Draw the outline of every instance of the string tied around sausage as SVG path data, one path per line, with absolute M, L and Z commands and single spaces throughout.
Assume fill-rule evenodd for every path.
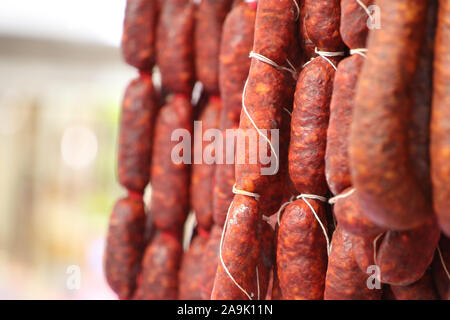
M 282 66 L 277 64 L 276 62 L 265 56 L 260 54 L 253 51 L 252 50 L 249 54 L 249 58 L 254 58 L 260 61 L 270 65 L 279 70 L 287 71 L 287 72 L 291 73 L 294 79 L 297 80 L 298 76 L 297 72 L 295 68 L 292 64 L 289 59 L 286 59 L 286 61 L 289 66 L 289 67 Z
M 324 59 L 336 70 L 337 70 L 337 66 L 331 61 L 330 57 L 334 57 L 345 56 L 345 52 L 343 51 L 332 52 L 328 51 L 324 51 L 318 50 L 317 46 L 315 49 L 315 53 L 320 57 Z M 303 65 L 303 69 L 305 67 L 317 58 L 318 57 L 313 57 L 307 62 Z
M 366 48 L 355 48 L 357 49 L 352 49 L 350 50 L 350 54 L 353 55 L 357 54 L 365 58 L 367 58 L 366 54 L 368 51 L 368 49 Z
M 373 20 L 373 18 L 371 13 L 369 9 L 362 1 L 363 0 L 356 0 L 356 1 L 364 10 L 371 20 Z
M 325 237 L 327 245 L 327 253 L 329 256 L 331 249 L 331 247 L 329 238 L 327 230 L 316 212 L 311 204 L 308 200 L 317 200 L 325 203 L 327 202 L 327 198 L 322 196 L 310 194 L 301 194 L 295 197 L 293 195 L 288 202 L 283 203 L 277 213 L 277 222 L 280 227 L 280 217 L 282 212 L 283 212 L 287 205 L 291 204 L 293 201 L 301 199 L 305 202 L 310 209 L 321 228 Z
M 260 196 L 259 194 L 242 190 L 236 188 L 236 184 L 234 184 L 232 190 L 233 194 L 243 195 L 255 198 L 255 200 L 259 200 Z
M 250 294 L 238 283 L 230 272 L 224 261 L 222 253 L 222 250 L 224 238 L 228 224 L 229 216 L 231 209 L 233 205 L 234 201 L 232 201 L 228 209 L 225 222 L 224 227 L 222 231 L 219 247 L 219 259 L 222 266 L 225 272 L 230 279 L 239 290 L 244 293 L 249 300 L 253 300 L 254 294 L 255 293 L 250 293 Z M 260 298 L 259 277 L 259 273 L 258 266 L 256 266 L 257 288 L 258 291 L 257 295 L 258 299 Z M 236 194 L 241 194 L 242 190 L 237 190 L 234 185 L 233 188 L 233 192 Z M 248 192 L 243 191 L 243 192 L 247 193 Z M 212 291 L 214 292 L 214 287 Z M 239 193 L 235 193 L 235 191 L 237 192 Z
M 296 20 L 295 18 L 296 22 L 299 18 L 300 16 L 300 8 L 298 3 L 297 0 L 293 0 L 294 3 L 296 8 Z
M 330 198 L 328 201 L 329 204 L 334 204 L 338 201 L 342 199 L 346 198 L 353 194 L 356 190 L 357 189 L 353 188 L 343 193 L 339 194 L 334 197 Z

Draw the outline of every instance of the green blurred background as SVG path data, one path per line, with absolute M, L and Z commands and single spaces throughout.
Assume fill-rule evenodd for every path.
M 122 62 L 119 47 L 125 0 L 15 0 L 0 2 L 0 223 L 0 299 L 109 299 L 115 297 L 106 284 L 102 272 L 102 255 L 109 214 L 116 198 L 124 193 L 116 181 L 117 128 L 122 95 L 125 87 L 136 72 Z M 81 283 L 79 290 L 67 285 L 69 267 L 74 265 L 80 267 Z

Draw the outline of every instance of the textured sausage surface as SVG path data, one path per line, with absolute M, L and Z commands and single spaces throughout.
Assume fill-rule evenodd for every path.
M 327 244 L 325 236 L 321 227 L 310 208 L 304 201 L 300 199 L 288 205 L 284 211 L 278 233 L 277 246 L 277 268 L 281 292 L 284 299 L 309 300 L 322 300 L 324 291 L 326 270 L 327 270 Z M 325 220 L 324 204 L 316 200 L 311 200 L 306 200 L 311 204 L 324 225 L 326 225 Z
M 376 236 L 369 237 L 363 236 L 356 236 L 352 235 L 352 247 L 355 259 L 362 272 L 366 273 L 371 265 L 375 265 L 374 258 L 374 241 L 376 238 Z M 377 240 L 377 248 L 382 240 L 383 234 Z
M 435 50 L 434 73 L 433 104 L 432 109 L 431 132 L 431 160 L 433 191 L 433 205 L 439 220 L 441 228 L 446 235 L 450 237 L 450 130 L 450 76 L 448 70 L 448 66 L 450 62 L 450 50 L 448 43 L 450 40 L 450 3 L 447 1 L 439 1 L 440 6 L 439 11 Z
M 104 266 L 106 279 L 108 283 L 120 299 L 130 299 L 135 291 L 136 285 L 136 278 L 140 268 L 141 259 L 145 244 L 144 241 L 145 216 L 144 207 L 142 200 L 131 198 L 125 198 L 118 201 L 115 205 L 110 218 L 109 226 L 104 257 Z
M 151 159 L 153 129 L 155 117 L 158 107 L 150 75 L 141 75 L 140 77 L 132 81 L 127 88 L 123 99 L 120 125 L 118 159 L 118 178 L 120 183 L 128 189 L 133 191 L 142 193 L 149 182 L 149 170 Z
M 154 216 L 155 227 L 165 231 L 177 231 L 182 229 L 189 207 L 189 195 L 190 169 L 188 164 L 182 163 L 178 164 L 173 161 L 172 154 L 180 142 L 176 141 L 171 141 L 173 131 L 177 129 L 185 129 L 187 133 L 192 133 L 192 107 L 187 97 L 180 95 L 168 97 L 168 103 L 160 110 L 156 121 L 154 141 L 154 149 L 151 168 L 152 184 L 152 189 L 151 210 Z
M 336 195 L 352 185 L 348 151 L 350 131 L 356 86 L 362 66 L 364 62 L 364 58 L 359 55 L 354 55 L 341 61 L 335 75 L 333 87 L 333 93 L 330 106 L 330 117 L 329 126 L 327 132 L 327 141 L 325 159 L 325 169 L 328 185 L 333 194 Z
M 203 272 L 202 258 L 205 250 L 206 243 L 208 239 L 202 236 L 196 236 L 192 241 L 189 249 L 183 255 L 179 276 L 179 289 L 178 298 L 181 300 L 201 300 L 203 295 L 201 287 L 201 283 Z
M 432 273 L 434 282 L 440 296 L 444 300 L 450 300 L 450 279 L 445 270 L 450 271 L 450 239 L 442 236 L 440 241 L 439 246 L 442 256 L 442 262 L 438 251 L 436 251 L 434 260 L 432 266 Z
M 219 127 L 225 137 L 227 129 L 238 129 L 242 104 L 242 93 L 244 85 L 248 75 L 250 64 L 249 53 L 252 49 L 253 41 L 254 26 L 256 14 L 256 10 L 247 4 L 238 4 L 229 14 L 224 22 L 220 55 L 220 71 L 219 75 L 222 104 Z M 226 214 L 229 206 L 233 198 L 232 187 L 235 182 L 235 168 L 234 163 L 230 164 L 226 164 L 226 145 L 224 145 L 223 154 L 224 164 L 220 164 L 216 165 L 213 201 L 214 222 L 222 227 L 226 218 Z
M 178 296 L 178 276 L 182 253 L 182 249 L 180 241 L 172 235 L 159 232 L 150 244 L 146 248 L 142 262 L 142 272 L 140 282 L 136 292 L 135 298 L 142 300 L 175 300 Z
M 368 274 L 362 272 L 355 260 L 353 251 L 352 236 L 348 233 L 338 226 L 333 235 L 332 244 L 332 249 L 329 257 L 329 261 L 326 278 L 325 291 L 324 296 L 325 300 L 374 300 L 381 299 L 382 291 L 378 289 L 369 289 L 367 285 Z
M 204 250 L 203 255 L 202 261 L 203 269 L 203 273 L 201 281 L 202 299 L 206 300 L 210 300 L 216 274 L 218 264 L 219 260 L 219 249 L 220 241 L 222 233 L 222 226 L 214 225 L 211 230 L 210 236 Z
M 430 272 L 428 270 L 420 279 L 412 284 L 405 286 L 391 286 L 391 289 L 394 295 L 397 300 L 438 300 L 438 295 L 434 286 L 433 280 Z
M 200 163 L 192 165 L 191 186 L 191 206 L 195 212 L 197 221 L 200 227 L 207 230 L 211 228 L 213 221 L 213 198 L 215 163 L 209 163 L 207 157 L 215 155 L 217 141 L 202 141 L 202 147 L 194 148 L 194 158 L 202 159 Z M 208 104 L 201 113 L 199 119 L 201 122 L 203 136 L 208 130 L 213 129 L 217 130 L 219 122 L 219 117 L 222 104 L 220 98 L 216 97 L 210 97 Z
M 252 59 L 245 96 L 245 103 L 248 112 L 258 128 L 262 130 L 267 130 L 267 138 L 271 140 L 271 129 L 280 129 L 282 107 L 285 100 L 286 77 L 292 76 L 274 67 L 256 59 Z M 295 23 L 295 6 L 292 0 L 277 1 L 273 0 L 263 0 L 258 3 L 257 15 L 255 23 L 255 31 L 253 51 L 266 57 L 280 65 L 285 65 L 294 31 Z M 249 159 L 259 159 L 258 155 L 259 149 L 270 149 L 263 139 L 258 139 L 257 147 L 250 148 L 238 143 L 236 154 L 246 160 L 244 164 L 237 163 L 235 167 L 236 185 L 238 189 L 252 192 L 261 193 L 275 177 L 275 165 L 270 168 L 259 161 L 251 165 Z M 243 110 L 241 115 L 239 136 L 241 140 L 247 135 L 259 136 Z M 261 173 L 263 168 L 268 169 L 272 175 Z M 274 159 L 270 162 L 274 164 Z
M 192 2 L 184 0 L 165 0 L 162 5 L 157 31 L 157 39 L 156 43 L 157 53 L 157 63 L 161 73 L 162 87 L 169 92 L 180 93 L 190 96 L 195 80 L 194 43 L 194 6 Z
M 365 47 L 368 30 L 367 23 L 370 18 L 362 6 L 355 0 L 341 0 L 340 4 L 341 8 L 341 12 L 340 31 L 343 42 L 350 48 L 354 49 L 359 48 L 363 48 Z M 374 0 L 360 0 L 367 8 L 374 3 Z
M 440 236 L 440 232 L 435 219 L 429 219 L 425 224 L 415 229 L 401 232 L 399 231 L 388 231 L 378 249 L 376 262 L 380 269 L 382 282 L 397 285 L 408 285 L 420 279 L 423 275 L 433 259 L 434 253 L 439 241 Z
M 353 182 L 358 192 L 359 201 L 366 215 L 379 225 L 400 230 L 412 229 L 425 222 L 431 213 L 429 204 L 422 192 L 409 155 L 408 136 L 409 118 L 404 116 L 410 113 L 410 106 L 407 90 L 418 64 L 419 49 L 422 43 L 425 24 L 427 1 L 412 1 L 402 0 L 398 1 L 380 0 L 376 2 L 383 13 L 383 27 L 369 33 L 368 45 L 369 53 L 360 76 L 355 102 L 354 118 L 351 131 L 350 154 Z
M 141 70 L 150 71 L 155 63 L 155 45 L 156 27 L 159 8 L 157 0 L 127 0 L 122 39 L 122 53 L 126 62 L 131 65 Z
M 202 82 L 207 92 L 214 94 L 219 94 L 219 58 L 222 28 L 224 22 L 227 14 L 230 11 L 233 0 L 202 0 L 197 9 L 196 16 L 195 38 L 196 66 L 197 79 Z
M 326 195 L 328 189 L 325 177 L 325 160 L 326 140 L 330 109 L 330 103 L 333 87 L 333 81 L 335 70 L 324 58 L 316 58 L 303 69 L 298 80 L 295 93 L 294 108 L 292 113 L 290 145 L 289 150 L 289 174 L 298 192 L 303 193 L 309 193 L 322 196 Z
M 303 53 L 303 57 L 304 63 L 308 60 L 316 55 L 315 52 L 315 48 L 314 44 L 309 37 L 307 33 L 305 22 L 306 20 L 306 12 L 305 1 L 300 1 L 300 6 L 299 27 L 299 31 L 300 43 Z
M 235 280 L 247 293 L 253 299 L 257 299 L 257 294 L 256 268 L 258 264 L 260 247 L 260 235 L 258 231 L 261 217 L 258 212 L 258 203 L 252 198 L 241 195 L 236 195 L 230 210 L 226 232 L 222 248 L 222 255 L 223 261 L 229 272 Z M 224 269 L 222 263 L 219 262 L 213 288 L 211 299 L 216 300 L 239 300 L 248 299 L 247 295 L 236 286 Z
M 338 224 L 346 231 L 354 235 L 365 237 L 374 237 L 378 235 L 386 230 L 376 225 L 364 215 L 360 206 L 357 200 L 357 191 L 356 191 L 347 197 L 339 199 L 334 206 L 334 213 L 336 217 Z M 349 189 L 345 189 L 343 193 L 349 192 Z
M 305 0 L 305 6 L 306 14 L 305 23 L 306 31 L 309 37 L 318 49 L 328 51 L 341 51 L 344 47 L 339 30 L 340 26 L 341 11 L 340 6 L 340 0 L 329 0 L 325 1 L 309 0 Z

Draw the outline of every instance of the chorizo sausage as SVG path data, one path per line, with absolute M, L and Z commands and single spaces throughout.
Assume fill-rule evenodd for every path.
M 338 225 L 336 230 L 333 235 L 332 244 L 332 249 L 329 258 L 329 262 L 327 271 L 324 296 L 325 300 L 376 300 L 381 299 L 382 294 L 382 290 L 376 289 L 369 289 L 367 285 L 367 274 L 363 273 L 356 262 L 353 251 L 352 236 Z
M 210 300 L 216 274 L 218 264 L 219 260 L 219 249 L 222 232 L 222 226 L 217 225 L 213 225 L 210 234 L 209 238 L 204 251 L 202 260 L 203 269 L 203 273 L 201 281 L 202 299 L 205 300 Z
M 194 6 L 191 1 L 181 0 L 165 0 L 162 4 L 157 31 L 157 39 L 156 43 L 157 53 L 157 63 L 161 73 L 161 77 L 162 87 L 169 92 L 185 94 L 190 97 L 195 80 L 194 45 L 193 41 L 194 37 Z
M 433 190 L 433 205 L 439 220 L 441 228 L 446 235 L 450 236 L 450 151 L 450 112 L 449 108 L 450 100 L 450 79 L 447 70 L 450 59 L 450 50 L 447 45 L 450 38 L 450 4 L 446 1 L 439 1 L 439 12 L 435 46 L 433 102 L 432 108 L 431 125 L 431 163 Z
M 181 130 L 190 137 L 192 132 L 192 107 L 187 97 L 183 95 L 168 96 L 167 104 L 159 111 L 156 122 L 154 141 L 154 149 L 151 170 L 152 184 L 151 210 L 154 217 L 154 222 L 156 227 L 161 230 L 174 232 L 182 229 L 189 207 L 190 166 L 182 160 L 180 164 L 172 158 L 174 152 L 178 150 L 177 145 L 182 144 L 183 149 L 176 156 L 184 157 L 185 148 L 190 148 L 190 139 L 186 146 L 186 141 L 178 142 L 172 140 L 172 135 L 175 129 Z
M 365 48 L 368 31 L 367 23 L 369 18 L 370 18 L 365 10 L 358 1 L 352 0 L 341 0 L 340 4 L 341 12 L 340 31 L 343 42 L 351 49 Z M 364 6 L 368 7 L 373 4 L 374 0 L 359 0 Z
M 240 116 L 242 104 L 242 93 L 245 82 L 248 75 L 250 64 L 249 53 L 252 49 L 253 43 L 254 26 L 256 14 L 256 9 L 246 4 L 239 4 L 229 13 L 225 21 L 223 28 L 220 56 L 220 70 L 219 75 L 222 104 L 219 127 L 225 137 L 228 129 L 237 129 L 239 125 Z M 213 201 L 214 221 L 218 225 L 223 226 L 229 206 L 233 198 L 232 188 L 235 182 L 235 170 L 234 163 L 229 164 L 226 160 L 226 146 L 224 145 L 223 155 L 224 163 L 216 165 Z
M 420 226 L 431 215 L 430 206 L 422 192 L 409 156 L 408 132 L 409 120 L 404 115 L 410 114 L 411 105 L 408 96 L 409 84 L 417 67 L 419 52 L 425 26 L 427 1 L 397 1 L 379 0 L 377 4 L 383 13 L 383 28 L 369 33 L 368 44 L 369 53 L 361 73 L 355 100 L 354 120 L 351 127 L 350 154 L 353 183 L 357 190 L 360 204 L 365 214 L 378 225 L 399 230 L 411 229 Z
M 278 233 L 277 246 L 277 269 L 281 291 L 283 299 L 322 300 L 324 291 L 326 270 L 327 268 L 327 244 L 324 232 L 310 208 L 304 200 L 300 199 L 292 203 L 285 208 Z M 323 204 L 315 200 L 307 199 L 323 223 L 325 222 L 325 214 Z
M 224 0 L 220 1 L 214 0 L 202 0 L 197 9 L 196 16 L 195 39 L 195 48 L 196 56 L 195 60 L 196 68 L 196 73 L 199 81 L 203 84 L 206 91 L 212 94 L 219 94 L 219 56 L 222 30 L 222 26 L 225 20 L 227 14 L 230 10 L 233 2 L 232 0 Z
M 175 300 L 178 296 L 178 275 L 182 254 L 182 249 L 178 234 L 172 234 L 159 231 L 151 243 L 146 248 L 142 261 L 142 272 L 140 282 L 135 295 L 135 299 L 146 300 Z
M 122 107 L 122 112 L 120 122 L 118 161 L 118 176 L 119 182 L 129 190 L 136 192 L 142 193 L 149 182 L 149 170 L 151 159 L 153 128 L 156 114 L 158 107 L 150 75 L 142 73 L 141 76 L 131 82 L 126 90 L 123 100 Z
M 157 0 L 127 0 L 122 39 L 122 43 L 121 47 L 123 56 L 126 62 L 140 70 L 147 71 L 151 71 L 152 68 L 155 62 L 155 49 L 156 27 L 159 8 Z
M 438 296 L 435 288 L 431 274 L 428 270 L 419 280 L 409 285 L 405 286 L 398 286 L 392 285 L 391 289 L 396 300 L 438 300 Z
M 140 264 L 145 245 L 144 239 L 145 217 L 144 207 L 142 199 L 137 199 L 129 196 L 129 197 L 119 200 L 115 205 L 110 218 L 109 226 L 104 257 L 104 266 L 106 279 L 108 283 L 120 299 L 130 299 L 135 291 L 136 285 L 136 278 L 140 269 Z
M 202 147 L 194 148 L 194 159 L 201 159 L 201 163 L 195 163 L 192 165 L 191 184 L 191 206 L 195 212 L 197 221 L 200 227 L 207 230 L 211 228 L 213 221 L 213 196 L 215 163 L 210 163 L 204 157 L 207 152 L 210 156 L 215 156 L 217 141 L 213 141 L 209 143 L 202 141 Z M 213 128 L 217 130 L 222 103 L 219 97 L 211 96 L 208 104 L 201 113 L 199 119 L 201 122 L 203 135 L 209 130 Z
M 189 248 L 183 255 L 179 275 L 179 287 L 178 298 L 181 300 L 201 300 L 203 295 L 201 287 L 201 280 L 203 273 L 203 266 L 201 261 L 203 256 L 208 238 L 198 235 L 193 239 Z
M 434 253 L 439 241 L 440 231 L 434 218 L 428 220 L 425 224 L 415 229 L 401 232 L 391 230 L 387 232 L 377 251 L 377 258 L 376 262 L 380 269 L 381 277 L 381 281 L 385 283 L 403 286 L 408 285 L 420 279 L 423 275 L 433 259 Z

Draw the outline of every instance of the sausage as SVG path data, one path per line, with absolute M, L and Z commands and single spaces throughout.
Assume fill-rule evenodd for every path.
M 340 28 L 340 32 L 343 42 L 350 48 L 354 49 L 361 48 L 365 48 L 368 31 L 367 23 L 370 18 L 362 6 L 356 0 L 341 0 L 340 3 L 341 15 Z M 374 3 L 374 0 L 360 0 L 367 8 Z
M 329 117 L 329 107 L 333 86 L 333 80 L 335 71 L 331 65 L 324 59 L 319 57 L 315 59 L 304 68 L 301 73 L 297 85 L 295 93 L 294 108 L 292 115 L 291 126 L 291 134 L 289 152 L 289 174 L 298 192 L 307 193 L 324 196 L 328 191 L 325 175 L 325 163 L 324 159 L 326 146 L 326 139 Z
M 450 300 L 450 279 L 447 273 L 450 269 L 450 239 L 445 237 L 446 236 L 442 236 L 439 244 L 440 254 L 438 250 L 436 250 L 435 257 L 432 264 L 432 274 L 434 282 L 439 294 L 441 299 L 446 300 Z M 442 262 L 441 259 L 440 253 L 442 256 Z
M 156 27 L 159 8 L 157 0 L 127 0 L 125 14 L 121 48 L 124 59 L 129 64 L 143 71 L 151 71 L 155 62 L 155 58 L 156 54 L 155 49 Z
M 362 272 L 357 264 L 353 253 L 352 236 L 338 225 L 336 230 L 333 235 L 332 244 L 332 249 L 330 254 L 326 278 L 324 296 L 325 300 L 376 300 L 381 299 L 382 294 L 382 290 L 376 289 L 369 289 L 367 285 L 368 275 Z
M 374 241 L 377 241 L 377 249 L 385 234 L 381 234 L 379 238 L 377 239 L 377 236 L 358 236 L 352 235 L 352 248 L 356 262 L 360 268 L 362 272 L 367 273 L 369 267 L 375 265 L 374 258 Z
M 434 218 L 428 220 L 425 224 L 415 229 L 401 232 L 392 230 L 387 232 L 377 252 L 377 264 L 380 268 L 382 282 L 390 284 L 403 286 L 411 284 L 417 281 L 421 278 L 432 261 L 434 253 L 439 241 L 440 231 Z
M 391 289 L 397 301 L 398 300 L 438 300 L 438 296 L 435 288 L 431 274 L 428 270 L 420 279 L 412 284 L 405 286 L 396 286 L 392 285 Z
M 360 206 L 357 200 L 357 191 L 348 196 L 344 198 L 339 199 L 334 206 L 334 213 L 339 224 L 345 231 L 357 236 L 364 237 L 374 237 L 382 233 L 387 230 L 380 227 L 375 224 L 364 215 Z M 347 189 L 341 194 L 345 194 L 351 190 Z
M 256 14 L 256 8 L 244 3 L 236 6 L 228 15 L 224 23 L 222 37 L 220 56 L 220 70 L 219 75 L 222 104 L 219 126 L 223 136 L 226 137 L 226 129 L 238 129 L 242 104 L 242 91 L 249 72 L 250 64 L 249 53 L 252 49 L 253 41 L 254 26 Z M 224 145 L 223 153 L 224 164 L 217 164 L 215 171 L 215 179 L 213 199 L 214 222 L 219 225 L 223 226 L 229 206 L 233 198 L 232 188 L 235 182 L 235 168 L 234 163 L 229 164 L 226 160 L 226 146 Z
M 123 100 L 122 107 L 122 112 L 120 122 L 118 161 L 118 178 L 120 183 L 129 190 L 140 193 L 143 192 L 149 181 L 149 169 L 151 161 L 152 141 L 153 130 L 155 117 L 158 107 L 150 75 L 142 73 L 139 77 L 131 82 L 126 90 Z
M 324 291 L 326 270 L 327 270 L 327 243 L 322 229 L 312 212 L 309 206 L 301 199 L 295 201 L 287 206 L 282 217 L 278 234 L 277 247 L 277 268 L 281 292 L 283 299 L 318 300 L 322 300 Z M 325 214 L 324 205 L 316 200 L 306 200 L 312 205 L 319 218 L 325 223 Z
M 272 273 L 272 269 L 274 262 L 275 258 L 274 254 L 275 250 L 274 245 L 274 231 L 271 225 L 263 220 L 260 221 L 261 247 L 259 256 L 258 273 L 258 283 L 260 290 L 259 295 L 259 299 L 264 300 L 269 292 L 269 284 Z
M 222 232 L 222 226 L 217 225 L 213 225 L 212 230 L 211 228 L 210 236 L 206 245 L 203 254 L 202 262 L 203 268 L 201 281 L 202 299 L 205 300 L 210 300 L 213 287 L 218 264 L 219 260 L 219 249 Z
M 313 57 L 316 56 L 315 52 L 315 48 L 314 44 L 309 37 L 307 33 L 305 24 L 306 16 L 306 12 L 305 1 L 300 1 L 300 8 L 299 25 L 299 29 L 300 43 L 303 54 L 303 60 L 304 63 Z
M 230 10 L 233 2 L 232 0 L 224 0 L 220 1 L 214 0 L 202 0 L 197 9 L 196 16 L 195 39 L 195 49 L 196 55 L 195 59 L 196 69 L 196 73 L 199 81 L 203 84 L 206 91 L 212 94 L 219 94 L 219 57 L 222 27 L 227 14 Z
M 144 254 L 142 262 L 142 271 L 141 280 L 135 295 L 135 299 L 146 300 L 175 300 L 178 296 L 178 274 L 180 266 L 182 254 L 182 249 L 178 234 L 172 234 L 159 231 L 151 243 L 147 247 Z
M 355 100 L 350 142 L 350 157 L 353 183 L 357 190 L 360 204 L 366 216 L 380 226 L 401 230 L 413 229 L 424 223 L 431 214 L 430 206 L 422 192 L 409 155 L 408 133 L 409 119 L 404 116 L 410 114 L 411 105 L 408 96 L 408 88 L 418 64 L 419 50 L 423 37 L 423 30 L 425 26 L 427 1 L 397 1 L 379 0 L 377 4 L 383 13 L 383 28 L 369 33 L 368 46 L 369 53 L 361 73 Z
M 258 264 L 260 247 L 260 235 L 258 231 L 258 226 L 261 218 L 258 212 L 258 204 L 255 199 L 242 195 L 235 195 L 228 218 L 230 222 L 227 226 L 225 237 L 222 247 L 222 257 L 224 264 L 234 279 L 246 292 L 245 293 L 239 289 L 226 272 L 220 260 L 218 266 L 211 298 L 213 300 L 240 300 L 252 298 L 257 298 L 257 293 L 256 268 Z
M 156 43 L 157 53 L 157 63 L 161 73 L 161 77 L 162 87 L 169 92 L 180 93 L 190 96 L 194 85 L 195 79 L 194 44 L 194 6 L 191 1 L 181 0 L 165 0 L 162 4 L 157 32 L 157 39 Z
M 311 40 L 319 50 L 330 51 L 341 51 L 345 47 L 342 41 L 341 36 L 339 31 L 340 27 L 340 18 L 341 14 L 340 4 L 340 0 L 317 1 L 315 0 L 305 0 L 305 9 L 306 13 L 305 18 L 305 26 L 307 34 Z
M 433 205 L 439 220 L 442 231 L 448 236 L 450 236 L 450 156 L 450 111 L 448 107 L 450 102 L 450 80 L 446 70 L 450 59 L 450 51 L 447 45 L 450 35 L 450 3 L 443 1 L 439 1 L 439 12 L 435 46 L 433 102 L 431 120 L 431 167 L 433 190 Z
M 193 239 L 189 248 L 183 255 L 179 275 L 179 286 L 178 299 L 183 300 L 201 300 L 203 294 L 201 286 L 201 282 L 203 274 L 203 266 L 201 262 L 205 249 L 208 238 L 198 235 Z
M 200 227 L 207 230 L 211 228 L 213 221 L 213 193 L 214 183 L 215 163 L 209 163 L 205 155 L 215 156 L 217 141 L 205 142 L 200 141 L 202 146 L 194 149 L 195 154 L 194 159 L 201 159 L 201 163 L 195 163 L 192 165 L 191 186 L 191 206 L 195 212 L 197 221 Z M 213 129 L 217 130 L 222 103 L 219 97 L 211 96 L 209 102 L 200 115 L 199 120 L 201 122 L 203 136 L 208 130 Z
M 364 58 L 356 54 L 341 61 L 335 75 L 334 79 L 333 92 L 330 105 L 330 116 L 329 125 L 327 133 L 327 141 L 325 157 L 325 168 L 326 178 L 329 187 L 334 195 L 339 194 L 352 185 L 348 151 L 350 128 L 352 121 L 352 114 L 357 81 L 364 62 Z
M 153 213 L 155 226 L 160 230 L 176 232 L 182 229 L 189 207 L 190 166 L 186 163 L 176 164 L 172 158 L 173 154 L 181 142 L 175 141 L 171 141 L 173 131 L 177 129 L 184 129 L 184 133 L 191 135 L 192 131 L 192 107 L 187 97 L 183 95 L 168 96 L 166 105 L 159 111 L 156 122 L 154 141 L 154 149 L 151 169 L 152 183 L 151 212 Z M 184 147 L 190 148 L 190 140 L 189 140 Z
M 140 264 L 145 245 L 144 238 L 145 218 L 146 220 L 142 199 L 137 199 L 130 196 L 117 201 L 110 217 L 109 226 L 104 257 L 104 266 L 106 279 L 108 283 L 120 299 L 130 299 L 135 291 L 136 285 L 136 278 L 140 269 Z

